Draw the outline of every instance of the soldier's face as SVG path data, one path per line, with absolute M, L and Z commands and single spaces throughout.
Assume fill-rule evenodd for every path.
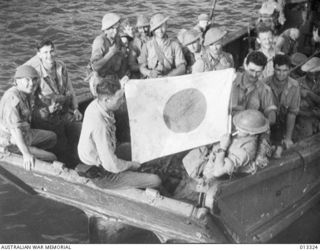
M 109 29 L 105 30 L 105 34 L 108 35 L 106 36 L 112 39 L 114 39 L 117 35 L 119 31 L 120 27 L 120 23 L 119 22 L 117 23 L 111 27 Z
M 249 64 L 244 63 L 245 70 L 245 74 L 248 80 L 252 83 L 256 82 L 261 74 L 263 70 L 263 67 L 255 64 L 251 62 L 249 62 Z
M 112 97 L 109 97 L 106 101 L 106 105 L 108 110 L 114 111 L 118 110 L 120 106 L 121 106 L 124 101 L 124 94 L 123 89 L 119 89 Z
M 47 46 L 43 46 L 43 47 L 39 49 L 38 53 L 37 53 L 39 57 L 44 64 L 49 65 L 49 66 L 54 64 L 56 56 L 55 48 L 50 45 Z
M 277 80 L 281 82 L 287 80 L 289 76 L 290 71 L 290 67 L 288 65 L 284 65 L 278 66 L 280 65 L 275 65 L 274 70 L 275 76 Z
M 37 88 L 39 84 L 39 79 L 37 78 L 20 78 L 22 79 L 17 79 L 16 82 L 18 89 L 23 92 L 27 94 L 33 94 Z
M 193 43 L 188 45 L 187 48 L 188 48 L 190 52 L 195 53 L 196 53 L 200 51 L 200 41 L 199 39 Z
M 218 55 L 216 56 L 220 55 L 220 54 L 222 50 L 222 42 L 221 40 L 219 41 L 215 42 L 217 43 L 212 44 L 209 46 L 210 50 L 213 55 Z
M 259 44 L 260 44 L 262 48 L 269 49 L 272 47 L 274 38 L 272 32 L 270 31 L 267 32 L 259 33 L 257 40 Z
M 165 36 L 167 29 L 167 24 L 166 22 L 163 24 L 158 28 L 154 31 L 155 36 L 159 38 L 163 38 Z

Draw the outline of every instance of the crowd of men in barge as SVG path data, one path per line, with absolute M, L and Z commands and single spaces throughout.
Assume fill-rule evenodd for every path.
M 52 41 L 44 40 L 38 43 L 36 55 L 15 70 L 13 86 L 5 92 L 0 102 L 0 138 L 2 150 L 22 154 L 25 168 L 30 171 L 34 168 L 35 158 L 47 161 L 59 160 L 73 167 L 77 165 L 77 169 L 81 175 L 91 175 L 98 186 L 112 189 L 122 187 L 159 187 L 162 180 L 155 174 L 139 172 L 140 164 L 130 161 L 130 144 L 117 144 L 114 113 L 120 109 L 119 116 L 126 112 L 122 105 L 125 101 L 123 87 L 120 80 L 127 76 L 132 79 L 157 78 L 219 70 L 234 67 L 233 55 L 222 50 L 226 31 L 210 23 L 210 17 L 206 14 L 199 15 L 197 25 L 189 30 L 181 29 L 175 40 L 167 36 L 168 17 L 159 13 L 152 16 L 150 21 L 144 16 L 138 16 L 135 27 L 136 31 L 127 23 L 123 23 L 119 15 L 114 13 L 107 13 L 102 20 L 101 34 L 94 39 L 90 61 L 88 80 L 91 92 L 95 98 L 89 105 L 83 115 L 79 110 L 77 98 L 64 63 L 56 59 L 55 47 Z M 315 27 L 311 40 L 313 51 L 307 56 L 297 51 L 300 32 L 298 28 L 291 28 L 275 35 L 276 28 L 284 22 L 283 14 L 276 2 L 267 0 L 260 10 L 261 18 L 257 23 L 256 32 L 256 50 L 251 50 L 244 60 L 242 69 L 238 72 L 232 88 L 231 99 L 235 136 L 224 135 L 214 147 L 204 147 L 192 150 L 185 158 L 185 167 L 192 178 L 201 177 L 207 181 L 236 172 L 253 173 L 267 164 L 270 157 L 280 158 L 283 150 L 292 147 L 294 143 L 319 131 L 320 111 L 320 59 L 316 54 L 316 46 L 320 45 L 319 28 Z M 194 159 L 188 165 L 188 159 Z M 276 22 L 273 16 L 277 13 Z

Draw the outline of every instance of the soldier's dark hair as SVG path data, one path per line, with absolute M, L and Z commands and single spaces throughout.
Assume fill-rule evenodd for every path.
M 274 31 L 270 25 L 267 25 L 263 23 L 260 24 L 256 26 L 256 30 L 257 36 L 261 33 L 265 33 L 270 32 L 273 34 L 274 34 Z
M 261 66 L 264 68 L 266 66 L 267 62 L 267 57 L 262 52 L 258 51 L 251 51 L 247 56 L 245 60 L 245 64 L 247 65 L 251 62 L 256 65 Z
M 49 39 L 44 39 L 40 41 L 36 44 L 36 47 L 38 51 L 43 47 L 46 46 L 52 46 L 54 49 L 54 45 L 53 42 Z
M 288 55 L 278 54 L 274 57 L 273 62 L 275 67 L 275 65 L 279 65 L 278 66 L 286 65 L 290 67 L 291 67 L 291 60 L 289 56 Z
M 104 78 L 100 80 L 96 87 L 96 93 L 97 91 L 98 98 L 105 95 L 109 96 L 113 96 L 120 88 L 120 84 L 118 82 L 107 80 L 109 79 Z

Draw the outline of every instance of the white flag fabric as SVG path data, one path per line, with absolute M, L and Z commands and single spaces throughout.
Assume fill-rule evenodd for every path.
M 232 68 L 223 70 L 173 77 L 142 80 L 129 80 L 125 86 L 125 92 L 128 110 L 131 136 L 132 160 L 142 163 L 161 157 L 211 143 L 217 142 L 223 134 L 227 133 L 229 128 L 229 103 L 232 84 L 235 77 L 235 72 Z

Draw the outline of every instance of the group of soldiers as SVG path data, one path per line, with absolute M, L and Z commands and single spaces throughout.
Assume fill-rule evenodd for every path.
M 138 79 L 166 77 L 225 69 L 234 67 L 233 55 L 222 50 L 226 31 L 211 24 L 209 16 L 205 14 L 199 15 L 197 25 L 189 30 L 181 30 L 176 38 L 168 38 L 167 31 L 169 18 L 159 13 L 152 16 L 149 22 L 145 16 L 138 16 L 135 34 L 128 24 L 122 26 L 120 16 L 114 13 L 107 13 L 102 20 L 101 34 L 94 39 L 89 67 L 89 83 L 90 89 L 95 98 L 86 109 L 84 116 L 78 109 L 78 102 L 65 65 L 56 58 L 55 46 L 51 40 L 41 41 L 37 46 L 37 54 L 17 69 L 14 78 L 13 87 L 6 91 L 0 102 L 0 134 L 1 144 L 6 150 L 22 153 L 25 169 L 33 169 L 35 157 L 47 161 L 61 160 L 69 166 L 76 166 L 79 174 L 91 177 L 96 184 L 104 188 L 133 187 L 157 187 L 162 183 L 158 175 L 138 172 L 141 164 L 131 161 L 130 144 L 118 144 L 116 137 L 115 118 L 114 113 L 122 107 L 122 113 L 126 112 L 122 105 L 124 101 L 123 80 L 125 76 Z M 233 84 L 231 98 L 235 136 L 224 135 L 219 144 L 213 147 L 197 149 L 201 165 L 201 176 L 208 180 L 239 171 L 253 174 L 257 169 L 257 165 L 266 165 L 268 156 L 273 152 L 274 157 L 280 157 L 283 149 L 292 147 L 294 141 L 311 135 L 319 130 L 320 106 L 319 86 L 320 76 L 320 58 L 316 57 L 309 58 L 297 51 L 298 46 L 299 28 L 289 28 L 275 38 L 274 27 L 266 22 L 260 22 L 257 26 L 257 49 L 250 52 L 243 61 L 243 70 L 238 72 Z M 298 81 L 289 76 L 294 73 L 299 76 Z M 267 1 L 274 11 L 280 10 Z M 190 167 L 186 164 L 186 169 L 190 172 Z

